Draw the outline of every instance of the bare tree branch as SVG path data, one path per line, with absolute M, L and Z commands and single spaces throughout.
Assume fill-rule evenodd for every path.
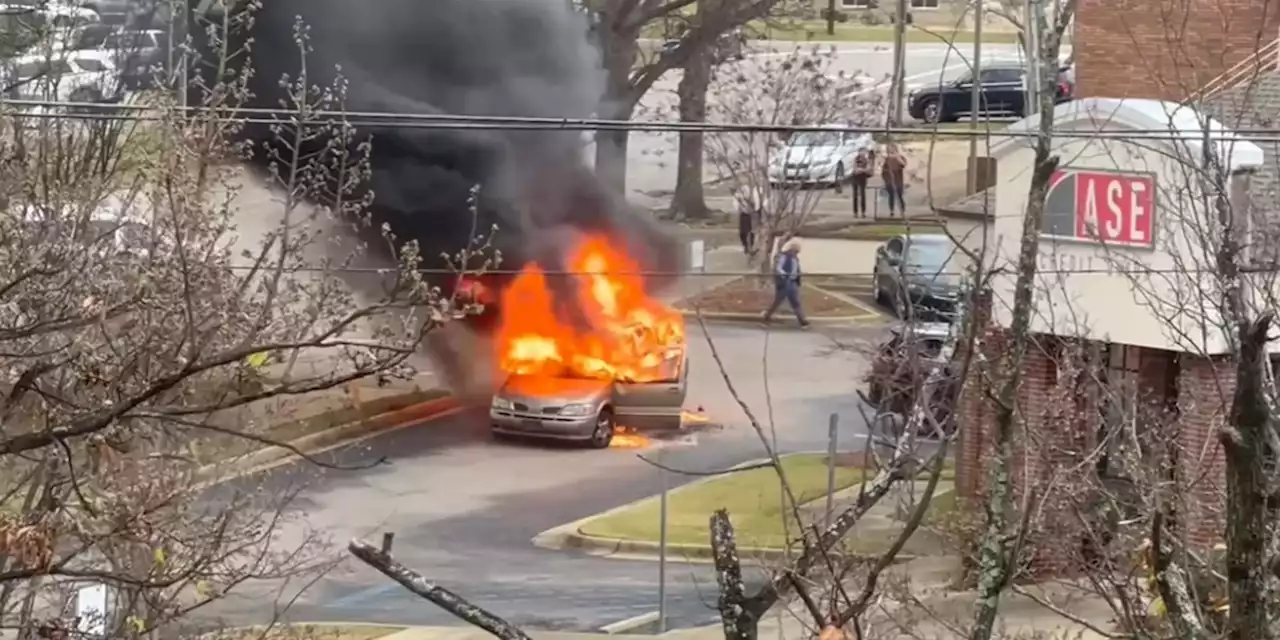
M 390 550 L 374 546 L 356 538 L 350 542 L 348 549 L 354 556 L 403 586 L 411 592 L 435 604 L 456 617 L 503 640 L 533 640 L 526 633 L 508 622 L 428 579 L 391 558 Z

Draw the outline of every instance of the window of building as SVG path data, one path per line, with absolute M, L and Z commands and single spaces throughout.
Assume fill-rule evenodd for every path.
M 859 9 L 872 8 L 872 0 L 841 0 L 841 7 L 847 9 Z
M 1138 382 L 1142 348 L 1128 345 L 1110 344 L 1105 349 L 1105 367 L 1100 406 L 1102 420 L 1099 426 L 1098 443 L 1104 447 L 1099 462 L 1099 473 L 1104 476 L 1133 479 L 1133 466 L 1145 455 L 1140 432 L 1142 422 L 1139 418 L 1138 393 Z
M 939 8 L 939 0 L 911 0 L 911 9 L 935 9 Z

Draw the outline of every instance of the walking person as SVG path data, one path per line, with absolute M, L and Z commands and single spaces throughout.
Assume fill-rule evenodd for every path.
M 765 324 L 771 323 L 773 315 L 785 300 L 791 307 L 801 327 L 807 329 L 810 325 L 806 318 L 801 305 L 800 290 L 802 283 L 802 272 L 799 258 L 800 248 L 800 243 L 798 239 L 793 239 L 787 242 L 778 258 L 774 274 L 775 296 L 771 305 L 764 315 L 763 320 Z
M 905 204 L 904 200 L 906 160 L 896 145 L 889 145 L 882 163 L 881 175 L 888 198 L 889 214 L 891 218 L 894 214 L 895 210 L 905 217 Z
M 851 178 L 851 191 L 853 215 L 857 218 L 865 218 L 867 214 L 867 184 L 872 172 L 872 159 L 870 153 L 865 149 L 859 151 L 854 160 L 854 166 Z
M 755 232 L 756 223 L 763 210 L 763 196 L 760 189 L 756 187 L 742 187 L 737 190 L 736 199 L 738 211 L 738 222 L 739 238 L 745 254 L 748 258 L 752 257 L 756 251 Z

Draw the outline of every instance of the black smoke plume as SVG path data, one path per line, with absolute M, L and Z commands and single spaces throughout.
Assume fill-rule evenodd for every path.
M 232 49 L 251 37 L 252 107 L 278 107 L 285 96 L 281 77 L 297 78 L 303 62 L 294 31 L 300 17 L 310 46 L 305 62 L 311 85 L 328 86 L 339 71 L 350 84 L 346 111 L 570 118 L 591 118 L 602 94 L 603 74 L 583 16 L 572 10 L 570 0 L 261 0 L 249 32 L 238 34 Z M 388 223 L 399 238 L 417 240 L 428 259 L 466 247 L 474 221 L 466 205 L 471 187 L 481 184 L 478 229 L 499 225 L 494 241 L 504 254 L 503 269 L 514 269 L 530 260 L 556 271 L 574 234 L 584 231 L 606 231 L 648 270 L 675 271 L 678 259 L 677 246 L 644 213 L 631 211 L 621 197 L 601 184 L 585 164 L 584 134 L 574 131 L 443 131 L 388 126 L 364 129 L 373 136 L 374 220 Z M 193 13 L 188 30 L 202 52 L 201 73 L 210 81 L 209 52 L 199 36 L 218 15 Z M 247 135 L 260 140 L 271 139 L 265 126 L 247 128 Z

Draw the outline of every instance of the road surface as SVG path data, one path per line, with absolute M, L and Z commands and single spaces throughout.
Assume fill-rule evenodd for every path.
M 657 565 L 651 562 L 615 560 L 535 548 L 529 540 L 542 531 L 657 492 L 662 481 L 659 471 L 637 458 L 637 449 L 583 450 L 560 446 L 496 443 L 489 438 L 482 417 L 461 413 L 410 426 L 334 452 L 331 458 L 350 466 L 386 458 L 387 463 L 362 471 L 318 471 L 314 467 L 281 469 L 263 478 L 243 479 L 241 486 L 271 489 L 307 483 L 291 509 L 304 520 L 281 529 L 278 550 L 296 548 L 309 530 L 320 530 L 333 542 L 324 553 L 342 559 L 344 542 L 359 535 L 376 541 L 383 531 L 395 531 L 395 556 L 434 579 L 519 624 L 542 628 L 587 630 L 657 609 Z M 860 341 L 871 334 L 770 333 L 766 355 L 763 330 L 715 326 L 710 332 L 734 384 L 762 421 L 769 424 L 763 370 L 767 362 L 778 446 L 782 451 L 825 450 L 828 413 L 841 415 L 841 442 L 853 448 L 865 432 L 854 389 L 865 359 L 854 351 L 830 352 L 838 340 Z M 300 596 L 286 617 L 296 620 L 361 621 L 400 624 L 457 624 L 456 620 L 349 558 Z M 763 449 L 727 389 L 704 336 L 692 327 L 689 408 L 701 406 L 722 429 L 699 432 L 694 445 L 662 447 L 669 466 L 696 471 L 715 470 L 762 456 Z M 668 574 L 669 610 L 673 627 L 713 621 L 714 579 L 707 566 L 678 564 Z M 216 608 L 229 624 L 261 622 L 274 584 L 250 586 Z

